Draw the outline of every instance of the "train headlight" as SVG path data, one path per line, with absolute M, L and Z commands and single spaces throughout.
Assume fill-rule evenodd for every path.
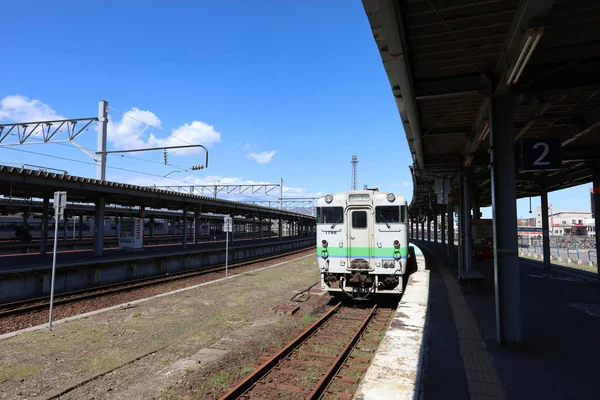
M 325 198 L 325 202 L 329 204 L 330 203 L 332 202 L 333 198 L 333 196 L 331 195 L 326 195 Z
M 394 247 L 399 247 L 399 243 L 400 244 L 398 240 L 394 240 L 393 245 L 394 243 Z
M 392 193 L 388 193 L 386 197 L 389 202 L 394 202 L 396 198 L 394 194 Z
M 322 243 L 323 247 L 326 247 L 328 243 L 326 240 L 322 240 Z

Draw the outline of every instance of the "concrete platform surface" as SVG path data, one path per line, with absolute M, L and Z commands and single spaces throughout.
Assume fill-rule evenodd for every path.
M 27 332 L 0 341 L 0 399 L 51 398 L 71 388 L 61 399 L 87 399 L 158 398 L 161 392 L 176 384 L 184 373 L 226 353 L 233 343 L 256 337 L 262 329 L 271 330 L 284 318 L 299 318 L 276 316 L 269 311 L 278 301 L 287 300 L 297 291 L 320 281 L 315 256 L 307 256 L 280 265 L 188 290 L 56 325 L 51 332 L 47 328 Z M 80 387 L 76 387 L 87 380 L 91 380 Z M 98 374 L 104 375 L 96 380 Z
M 482 273 L 485 279 L 481 288 L 473 287 L 465 297 L 455 279 L 456 271 L 448 266 L 443 245 L 417 241 L 423 251 L 431 272 L 429 311 L 422 399 L 506 398 L 511 399 L 598 399 L 597 362 L 600 356 L 600 291 L 597 283 L 589 281 L 585 275 L 578 279 L 576 272 L 570 273 L 554 269 L 545 274 L 540 264 L 521 259 L 521 307 L 524 344 L 521 348 L 500 347 L 496 344 L 495 327 L 493 264 L 491 260 L 473 263 L 475 269 Z
M 417 270 L 411 274 L 393 320 L 377 350 L 377 351 L 353 399 L 364 400 L 411 399 L 418 397 L 421 375 L 424 345 L 424 336 L 427 314 L 429 286 L 429 271 L 421 251 L 418 247 L 411 244 L 411 253 L 416 258 Z

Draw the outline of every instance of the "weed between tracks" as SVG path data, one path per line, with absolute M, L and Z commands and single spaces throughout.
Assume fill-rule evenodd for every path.
M 117 310 L 55 326 L 53 331 L 43 330 L 25 333 L 0 342 L 0 398 L 15 398 L 19 392 L 23 398 L 31 398 L 104 369 L 118 367 L 139 354 L 143 355 L 166 343 L 166 348 L 147 355 L 67 394 L 60 399 L 105 398 L 110 393 L 110 398 L 156 398 L 162 391 L 162 397 L 171 399 L 190 398 L 208 399 L 216 397 L 252 370 L 258 357 L 271 347 L 280 347 L 313 318 L 301 316 L 321 305 L 322 297 L 313 296 L 309 302 L 301 304 L 301 311 L 292 317 L 275 317 L 268 312 L 275 303 L 288 301 L 295 292 L 308 286 L 319 278 L 313 257 L 282 266 L 258 272 L 252 277 L 246 276 L 141 303 L 131 308 Z M 245 332 L 238 342 L 224 344 L 230 353 L 214 361 L 197 363 L 192 357 L 222 338 L 238 332 Z M 216 370 L 227 374 L 210 378 Z M 185 370 L 194 370 L 189 375 L 184 377 Z

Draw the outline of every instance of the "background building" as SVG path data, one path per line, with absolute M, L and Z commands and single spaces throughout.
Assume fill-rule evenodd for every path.
M 554 211 L 551 204 L 549 210 L 549 217 L 550 235 L 569 235 L 592 236 L 595 234 L 594 226 L 594 220 L 590 211 L 555 210 Z M 542 227 L 541 206 L 536 206 L 535 225 L 537 227 Z

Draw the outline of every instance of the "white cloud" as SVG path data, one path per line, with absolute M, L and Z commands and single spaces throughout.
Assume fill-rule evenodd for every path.
M 406 182 L 402 182 L 400 183 L 393 183 L 385 185 L 385 186 L 396 187 L 408 187 L 412 186 L 412 183 Z
M 125 149 L 174 146 L 190 144 L 200 144 L 208 147 L 213 144 L 221 141 L 221 135 L 213 126 L 201 121 L 194 121 L 184 124 L 173 130 L 171 134 L 165 133 L 160 119 L 153 112 L 133 107 L 123 116 L 110 111 L 108 126 L 108 141 L 117 149 Z M 30 99 L 21 95 L 11 95 L 0 99 L 0 122 L 31 122 L 35 121 L 65 119 L 48 105 L 36 99 Z M 203 154 L 204 150 L 200 148 L 172 150 L 173 155 L 188 155 Z M 154 133 L 158 130 L 162 133 Z M 35 132 L 36 136 L 41 132 Z M 89 110 L 95 111 L 94 107 Z
M 274 150 L 270 151 L 266 151 L 258 153 L 251 153 L 246 156 L 249 158 L 254 159 L 257 163 L 262 164 L 266 164 L 270 162 L 275 154 L 276 154 L 277 150 Z
M 134 107 L 123 115 L 119 121 L 109 121 L 108 130 L 108 139 L 116 148 L 121 149 L 153 147 L 164 147 L 177 146 L 189 144 L 200 144 L 208 147 L 213 144 L 221 141 L 221 134 L 215 130 L 213 126 L 200 121 L 193 121 L 190 123 L 186 123 L 172 131 L 170 135 L 162 137 L 152 132 L 153 128 L 162 131 L 162 125 L 160 120 L 154 113 Z M 172 154 L 179 155 L 192 155 L 201 154 L 205 151 L 200 148 L 185 149 L 171 150 Z M 144 139 L 148 133 L 148 140 Z
M 8 122 L 31 122 L 44 120 L 48 120 L 65 119 L 56 113 L 57 112 L 47 105 L 36 99 L 31 100 L 25 96 L 17 95 L 11 95 L 3 98 L 0 102 L 0 120 Z
M 256 149 L 257 147 L 256 145 L 248 143 L 238 143 L 238 147 L 241 147 L 244 151 L 248 152 Z

